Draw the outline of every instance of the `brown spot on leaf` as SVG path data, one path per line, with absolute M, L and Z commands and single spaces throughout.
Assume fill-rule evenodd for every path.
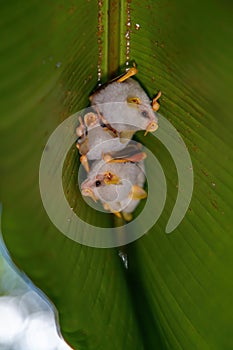
M 205 170 L 201 169 L 201 171 L 207 178 L 209 175 Z
M 214 208 L 214 209 L 218 210 L 218 206 L 216 200 L 211 200 L 211 204 Z

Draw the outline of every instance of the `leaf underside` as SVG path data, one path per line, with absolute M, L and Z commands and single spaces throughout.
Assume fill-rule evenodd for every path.
M 231 207 L 232 156 L 230 152 L 232 141 L 230 114 L 233 108 L 231 95 L 233 63 L 232 30 L 230 14 L 231 6 L 227 1 L 207 1 L 201 2 L 179 0 L 173 3 L 164 1 L 131 1 L 131 59 L 136 61 L 139 71 L 137 77 L 152 98 L 159 89 L 162 93 L 160 113 L 174 125 L 184 140 L 192 158 L 195 179 L 193 197 L 188 212 L 179 227 L 170 236 L 163 233 L 175 201 L 177 190 L 177 176 L 175 166 L 165 147 L 149 134 L 146 138 L 139 132 L 136 137 L 156 155 L 166 174 L 168 193 L 165 208 L 159 220 L 143 238 L 125 247 L 129 268 L 125 269 L 116 249 L 99 249 L 83 246 L 70 240 L 60 233 L 50 221 L 43 207 L 39 191 L 38 174 L 41 155 L 50 133 L 66 118 L 75 112 L 88 106 L 88 97 L 97 84 L 98 49 L 97 44 L 97 1 L 50 1 L 46 6 L 37 0 L 6 3 L 2 6 L 1 39 L 1 148 L 1 199 L 3 206 L 2 229 L 5 242 L 15 263 L 46 293 L 58 309 L 62 334 L 73 349 L 132 349 L 136 350 L 147 349 L 233 349 L 232 326 L 233 321 L 232 304 L 233 284 L 232 280 L 233 250 Z M 73 151 L 64 170 L 63 188 L 69 188 L 68 199 L 73 201 L 76 181 L 71 177 L 77 166 L 77 154 Z M 119 32 L 116 41 L 119 52 L 115 62 L 109 54 L 103 64 L 103 76 L 124 63 L 125 37 Z M 113 216 L 94 212 L 83 202 L 81 215 L 87 218 L 91 216 L 98 226 L 104 219 L 107 226 L 112 224 Z M 122 1 L 119 7 L 122 30 L 126 16 L 126 3 Z M 104 35 L 109 38 L 111 34 L 105 20 Z M 135 24 L 140 24 L 140 30 L 136 29 Z

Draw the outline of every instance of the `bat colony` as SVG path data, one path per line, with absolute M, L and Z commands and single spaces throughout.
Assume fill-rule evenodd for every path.
M 93 112 L 86 113 L 83 118 L 79 116 L 79 125 L 75 131 L 78 137 L 76 145 L 80 154 L 80 161 L 87 173 L 87 178 L 81 183 L 81 191 L 82 195 L 91 197 L 95 202 L 99 200 L 103 206 L 105 210 L 113 213 L 119 217 L 123 217 L 126 221 L 132 220 L 132 213 L 142 198 L 146 198 L 147 194 L 143 188 L 145 181 L 144 166 L 145 152 L 141 151 L 140 144 L 130 141 L 135 132 L 139 130 L 145 130 L 145 135 L 158 129 L 158 121 L 155 113 L 159 108 L 158 100 L 161 96 L 161 92 L 151 101 L 138 82 L 130 78 L 138 72 L 135 65 L 123 75 L 111 82 L 102 86 L 90 96 L 91 105 Z

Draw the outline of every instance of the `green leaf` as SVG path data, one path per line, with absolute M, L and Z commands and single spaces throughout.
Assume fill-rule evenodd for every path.
M 182 137 L 191 155 L 195 179 L 192 202 L 182 223 L 169 235 L 164 234 L 177 194 L 177 173 L 172 159 L 163 144 L 150 135 L 145 138 L 138 132 L 137 138 L 154 153 L 162 166 L 167 179 L 168 193 L 165 208 L 159 220 L 143 238 L 123 248 L 128 260 L 128 271 L 124 266 L 117 249 L 97 249 L 80 245 L 61 234 L 50 221 L 42 205 L 38 180 L 40 159 L 48 138 L 56 127 L 71 114 L 88 106 L 88 97 L 97 84 L 98 47 L 97 42 L 97 1 L 51 1 L 45 5 L 37 0 L 19 2 L 15 1 L 2 4 L 1 19 L 1 136 L 1 191 L 0 198 L 3 204 L 2 227 L 4 239 L 14 261 L 49 297 L 58 309 L 62 334 L 75 349 L 190 349 L 232 349 L 232 295 L 233 291 L 232 272 L 233 263 L 232 252 L 233 247 L 231 210 L 232 156 L 231 149 L 233 141 L 231 130 L 233 53 L 232 45 L 231 4 L 227 1 L 207 0 L 203 2 L 179 0 L 175 2 L 149 0 L 131 3 L 132 30 L 129 57 L 136 62 L 139 70 L 137 77 L 151 97 L 160 89 L 163 94 L 161 100 L 161 114 L 174 125 Z M 104 4 L 103 78 L 114 75 L 125 59 L 125 27 L 127 2 L 110 2 Z M 82 200 L 76 188 L 77 154 L 71 149 L 67 156 L 63 172 L 63 182 L 68 201 Z M 84 218 L 91 219 L 95 225 L 112 226 L 112 215 L 100 214 L 83 203 L 80 214 Z M 115 57 L 109 47 L 117 48 Z M 115 20 L 117 14 L 120 21 L 119 28 Z M 105 16 L 110 12 L 110 22 Z

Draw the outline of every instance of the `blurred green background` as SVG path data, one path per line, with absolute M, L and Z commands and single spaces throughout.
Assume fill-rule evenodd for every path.
M 178 228 L 170 235 L 165 235 L 164 230 L 175 201 L 177 190 L 177 178 L 175 166 L 169 154 L 160 142 L 149 136 L 145 139 L 138 133 L 137 138 L 153 151 L 163 167 L 167 179 L 168 193 L 165 209 L 160 219 L 144 237 L 123 249 L 128 261 L 128 270 L 124 265 L 117 249 L 95 249 L 79 245 L 58 232 L 49 220 L 41 202 L 38 181 L 39 164 L 43 149 L 50 134 L 65 118 L 88 105 L 88 96 L 97 84 L 98 47 L 97 42 L 97 2 L 92 0 L 84 1 L 19 1 L 1 2 L 1 48 L 0 59 L 1 87 L 0 148 L 1 163 L 0 199 L 3 205 L 2 226 L 4 240 L 13 260 L 52 301 L 58 310 L 62 334 L 74 349 L 135 349 L 190 349 L 229 350 L 233 348 L 232 326 L 233 322 L 232 302 L 233 288 L 232 270 L 233 266 L 232 210 L 232 112 L 233 108 L 232 89 L 233 84 L 232 5 L 230 1 L 210 1 L 178 0 L 174 2 L 163 0 L 131 1 L 131 59 L 136 61 L 139 71 L 137 77 L 151 97 L 160 89 L 162 93 L 160 113 L 176 127 L 186 144 L 192 159 L 195 178 L 193 198 L 186 216 Z M 103 80 L 106 80 L 113 60 L 111 54 L 107 55 L 112 33 L 108 30 L 107 19 L 108 8 L 116 2 L 104 3 L 104 45 Z M 120 4 L 121 33 L 115 42 L 118 54 L 119 67 L 123 65 L 125 48 L 124 25 L 126 18 L 126 4 L 123 0 Z M 83 206 L 82 213 L 88 218 L 90 208 Z M 66 170 L 77 162 L 74 157 Z M 97 211 L 95 221 L 101 220 Z M 136 30 L 135 24 L 140 24 L 140 30 Z M 112 221 L 110 214 L 107 220 Z

